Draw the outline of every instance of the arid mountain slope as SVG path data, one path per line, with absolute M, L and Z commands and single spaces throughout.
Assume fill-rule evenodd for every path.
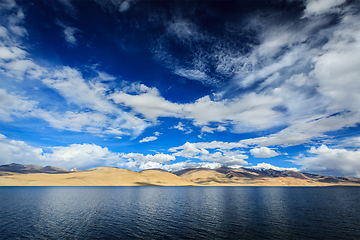
M 100 167 L 89 170 L 55 174 L 43 173 L 30 173 L 0 172 L 0 186 L 181 186 L 196 185 L 189 180 L 186 180 L 168 172 L 159 170 L 148 170 L 139 172 L 135 172 L 127 169 L 121 169 L 113 167 Z
M 290 171 L 260 170 L 245 168 L 236 169 L 223 167 L 217 169 L 197 168 L 193 168 L 170 172 L 157 169 L 147 170 L 136 172 L 126 169 L 121 169 L 114 167 L 100 167 L 83 171 L 70 171 L 63 169 L 49 166 L 45 167 L 30 165 L 11 164 L 0 166 L 0 186 L 322 186 L 347 185 L 360 186 L 360 179 L 356 178 L 333 177 L 313 174 Z
M 342 185 L 360 185 L 360 179 L 354 178 L 333 177 L 313 174 L 304 173 L 292 171 L 261 170 L 257 170 L 245 168 L 235 169 L 224 167 L 216 169 L 193 168 L 172 172 L 176 175 L 180 177 L 191 181 L 200 185 L 217 186 L 225 185 L 232 186 L 238 185 L 245 186 L 319 186 Z
M 57 167 L 53 167 L 49 166 L 44 167 L 36 165 L 28 164 L 24 164 L 26 165 L 13 163 L 12 164 L 2 165 L 0 167 L 0 172 L 8 172 L 27 173 L 64 173 L 71 172 L 71 171 L 61 168 Z

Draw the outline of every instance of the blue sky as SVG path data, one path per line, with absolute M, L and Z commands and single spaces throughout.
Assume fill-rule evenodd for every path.
M 16 163 L 59 166 L 69 169 L 86 169 L 99 166 L 114 166 L 136 170 L 155 168 L 175 170 L 191 167 L 206 167 L 215 168 L 221 166 L 284 169 L 290 169 L 337 176 L 360 176 L 360 79 L 360 18 L 358 1 L 333 0 L 243 1 L 145 1 L 126 0 L 92 1 L 24 1 L 2 0 L 0 7 L 0 164 Z

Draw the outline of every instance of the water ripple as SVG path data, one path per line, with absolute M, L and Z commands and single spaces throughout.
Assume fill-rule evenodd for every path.
M 360 188 L 352 187 L 315 188 L 247 187 L 0 187 L 0 239 L 340 239 L 360 239 L 360 201 Z

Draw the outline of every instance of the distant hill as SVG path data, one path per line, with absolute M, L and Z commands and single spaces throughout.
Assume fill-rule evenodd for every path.
M 10 164 L 0 166 L 0 186 L 342 186 L 347 185 L 360 186 L 360 178 L 335 177 L 298 172 L 293 171 L 261 170 L 246 168 L 235 169 L 226 167 L 221 167 L 216 169 L 198 168 L 192 168 L 176 171 L 169 172 L 161 169 L 150 169 L 136 172 L 126 169 L 122 169 L 114 167 L 102 167 L 81 171 L 69 171 L 61 168 L 48 166 L 44 167 L 33 165 Z
M 63 172 L 58 168 L 52 168 L 58 170 L 57 174 L 53 171 L 48 171 L 50 168 L 43 168 L 38 166 L 22 167 L 18 165 L 9 164 L 13 166 L 6 165 L 0 166 L 0 186 L 190 186 L 197 185 L 192 182 L 181 178 L 173 174 L 163 170 L 147 170 L 136 172 L 126 169 L 122 169 L 114 167 L 102 167 L 81 171 L 71 171 Z M 9 169 L 12 171 L 3 171 Z
M 271 169 L 267 170 L 257 170 L 249 168 L 244 168 L 236 169 L 225 167 L 221 167 L 216 169 L 196 168 L 192 168 L 171 172 L 180 177 L 191 181 L 200 185 L 242 185 L 265 186 L 317 186 L 340 185 L 360 185 L 360 179 L 356 178 L 336 177 L 305 173 L 287 170 L 283 171 L 279 171 Z
M 11 163 L 13 164 L 1 165 L 0 167 L 0 171 L 6 172 L 23 173 L 68 173 L 72 171 L 57 167 L 53 167 L 49 166 L 44 167 L 36 165 L 28 164 L 24 165 L 22 164 Z

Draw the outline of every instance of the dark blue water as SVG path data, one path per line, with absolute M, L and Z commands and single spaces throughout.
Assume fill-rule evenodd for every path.
M 0 187 L 0 239 L 360 239 L 360 187 L 297 188 L 281 187 Z

